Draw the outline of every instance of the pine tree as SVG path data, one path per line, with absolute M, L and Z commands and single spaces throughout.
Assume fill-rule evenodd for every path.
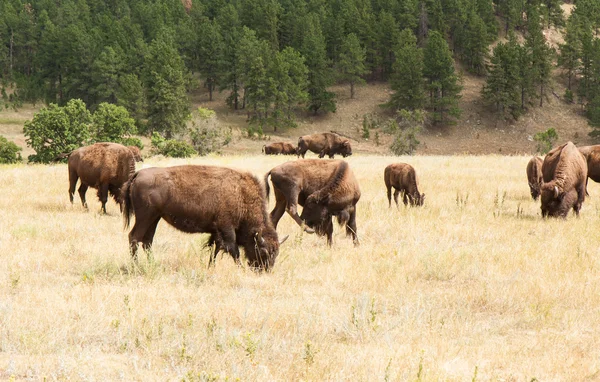
M 171 138 L 175 134 L 182 130 L 190 116 L 186 87 L 186 69 L 180 56 L 177 51 L 173 36 L 169 30 L 165 30 L 150 44 L 143 71 L 148 103 L 147 110 L 148 126 L 150 130 L 164 133 L 167 138 Z
M 460 43 L 457 49 L 463 62 L 467 65 L 468 70 L 476 74 L 481 75 L 485 73 L 485 61 L 488 50 L 488 38 L 486 26 L 481 18 L 473 11 L 471 11 L 464 26 L 460 30 L 460 38 L 456 38 L 457 42 L 455 45 Z
M 304 63 L 304 58 L 297 51 L 290 47 L 286 47 L 282 52 L 277 52 L 274 58 L 271 62 L 270 69 L 275 86 L 274 105 L 271 119 L 273 122 L 275 132 L 278 126 L 295 126 L 292 109 L 308 99 L 308 95 L 306 91 L 308 84 L 308 69 Z
M 448 45 L 442 36 L 437 30 L 430 33 L 429 38 L 424 49 L 424 68 L 423 73 L 427 83 L 427 89 L 429 93 L 429 108 L 432 112 L 433 122 L 446 122 L 446 114 L 455 117 L 459 117 L 461 112 L 458 106 L 458 102 L 462 88 L 459 77 L 455 74 L 454 62 Z
M 395 49 L 396 60 L 393 66 L 393 73 L 390 80 L 393 93 L 390 100 L 387 105 L 395 110 L 407 109 L 410 110 L 421 109 L 424 105 L 425 100 L 423 70 L 423 53 L 421 49 L 417 47 L 417 41 L 416 37 L 411 30 L 405 29 L 400 34 L 398 44 Z
M 572 90 L 572 82 L 573 78 L 580 68 L 580 57 L 582 46 L 580 34 L 580 26 L 577 18 L 574 13 L 568 20 L 564 36 L 564 44 L 559 44 L 559 48 L 558 65 L 566 71 L 568 82 L 568 89 Z
M 378 64 L 381 68 L 382 75 L 380 76 L 386 81 L 392 72 L 392 66 L 394 62 L 394 57 L 393 50 L 396 43 L 399 39 L 400 32 L 394 16 L 390 13 L 386 11 L 382 11 L 379 15 L 379 19 L 377 27 L 378 29 L 377 52 L 378 59 Z
M 238 16 L 238 12 L 232 4 L 229 4 L 222 8 L 217 18 L 217 24 L 221 26 L 221 30 L 224 44 L 224 57 L 220 71 L 222 75 L 220 86 L 222 90 L 226 89 L 230 90 L 230 94 L 227 100 L 228 105 L 232 107 L 237 111 L 240 107 L 240 98 L 241 84 L 240 79 L 242 67 L 240 63 L 240 55 L 238 49 L 239 42 L 241 38 L 241 24 Z
M 476 0 L 475 8 L 477 13 L 483 21 L 486 26 L 487 33 L 488 37 L 488 42 L 492 42 L 496 39 L 498 32 L 498 24 L 496 18 L 494 14 L 494 10 L 493 3 L 488 0 Z
M 198 42 L 197 52 L 198 58 L 197 67 L 205 79 L 205 84 L 209 91 L 209 100 L 213 101 L 213 92 L 220 80 L 220 71 L 224 58 L 224 45 L 219 26 L 214 20 L 203 19 L 200 25 L 197 38 Z
M 534 86 L 539 87 L 540 106 L 543 106 L 543 100 L 545 96 L 546 89 L 550 81 L 552 65 L 552 59 L 555 51 L 547 45 L 542 29 L 540 18 L 536 7 L 530 7 L 527 14 L 527 33 L 525 45 L 529 52 L 531 63 L 531 76 Z
M 520 70 L 519 66 L 520 62 L 520 47 L 515 37 L 511 32 L 508 42 L 504 43 L 499 43 L 494 47 L 488 68 L 488 77 L 482 91 L 484 100 L 489 104 L 495 105 L 497 111 L 503 114 L 508 114 L 517 119 L 521 112 L 521 87 Z
M 365 83 L 364 79 L 361 76 L 367 73 L 365 66 L 366 51 L 361 45 L 358 38 L 355 34 L 350 33 L 343 41 L 339 58 L 336 65 L 341 80 L 350 84 L 351 95 L 350 98 L 353 99 L 355 94 L 355 85 Z
M 521 25 L 522 19 L 522 0 L 497 0 L 496 3 L 497 4 L 496 9 L 499 14 L 504 20 L 505 33 L 508 34 L 509 30 L 514 30 L 515 27 Z
M 319 20 L 315 15 L 308 15 L 306 21 L 305 37 L 302 46 L 302 53 L 306 60 L 306 64 L 309 70 L 309 84 L 308 88 L 309 100 L 308 108 L 316 115 L 320 110 L 335 112 L 336 108 L 334 97 L 334 93 L 327 91 L 327 87 L 333 84 L 333 78 L 326 55 L 326 47 Z

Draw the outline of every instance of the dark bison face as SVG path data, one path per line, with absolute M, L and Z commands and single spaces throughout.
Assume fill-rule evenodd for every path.
M 254 236 L 254 245 L 252 250 L 247 249 L 246 251 L 248 260 L 248 265 L 252 268 L 261 271 L 270 271 L 273 269 L 279 250 L 279 245 L 283 243 L 289 236 L 284 237 L 281 241 L 278 241 L 276 232 L 274 231 L 267 234 L 256 233 Z
M 342 143 L 341 153 L 343 157 L 351 156 L 352 154 L 352 150 L 351 145 L 349 141 L 344 141 L 346 142 Z
M 543 217 L 561 217 L 566 218 L 569 211 L 575 204 L 577 201 L 577 193 L 575 189 L 573 189 L 568 192 L 563 192 L 556 186 L 547 184 L 542 186 L 540 195 L 541 197 L 541 211 Z
M 331 223 L 332 214 L 328 210 L 326 201 L 317 202 L 315 198 L 309 196 L 303 208 L 301 216 L 300 216 L 307 226 L 315 230 L 318 235 L 324 235 L 327 231 L 328 228 Z
M 418 194 L 417 192 L 417 197 L 415 199 L 415 205 L 418 206 L 423 206 L 425 198 L 425 193 Z

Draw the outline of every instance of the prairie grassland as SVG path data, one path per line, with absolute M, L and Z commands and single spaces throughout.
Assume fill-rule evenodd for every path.
M 138 267 L 132 264 L 118 206 L 111 201 L 104 217 L 93 189 L 88 191 L 89 212 L 68 202 L 67 166 L 0 166 L 0 379 L 67 380 L 170 380 L 205 381 L 228 380 L 435 381 L 442 380 L 567 381 L 599 378 L 600 365 L 600 264 L 599 260 L 600 188 L 592 182 L 580 218 L 542 221 L 539 205 L 530 199 L 525 173 L 528 157 L 349 157 L 362 189 L 357 218 L 361 246 L 356 248 L 336 226 L 333 249 L 326 248 L 325 239 L 303 233 L 286 214 L 278 226 L 279 235 L 290 234 L 290 239 L 283 245 L 272 274 L 258 274 L 236 267 L 229 256 L 219 256 L 215 269 L 207 269 L 210 250 L 205 248 L 206 235 L 186 235 L 160 222 L 155 238 L 152 259 L 141 256 Z M 388 208 L 382 177 L 385 165 L 399 161 L 411 163 L 417 170 L 421 191 L 427 193 L 424 208 Z M 164 166 L 185 163 L 204 163 L 247 169 L 260 176 L 288 158 L 228 156 L 182 160 L 148 159 L 145 165 Z

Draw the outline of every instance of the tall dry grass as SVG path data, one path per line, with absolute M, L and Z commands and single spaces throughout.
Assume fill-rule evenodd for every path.
M 282 247 L 273 273 L 260 275 L 236 267 L 229 256 L 220 256 L 214 269 L 206 269 L 210 251 L 204 248 L 205 235 L 185 235 L 160 222 L 156 235 L 152 260 L 141 257 L 138 266 L 132 265 L 118 207 L 109 201 L 108 216 L 99 215 L 100 205 L 93 190 L 88 191 L 89 212 L 68 202 L 67 166 L 0 166 L 0 379 L 26 380 L 232 380 L 431 381 L 444 380 L 567 381 L 599 378 L 600 363 L 600 269 L 597 232 L 600 225 L 600 187 L 592 183 L 580 219 L 542 221 L 538 204 L 531 201 L 524 171 L 528 157 L 352 157 L 348 160 L 360 183 L 362 192 L 357 220 L 361 246 L 355 249 L 338 226 L 331 250 L 325 246 L 325 239 L 303 233 L 286 214 L 277 229 L 291 238 Z M 382 176 L 385 165 L 398 161 L 410 162 L 416 169 L 426 200 L 423 208 L 388 208 Z M 185 163 L 215 164 L 250 170 L 260 176 L 287 157 L 232 157 L 197 158 L 190 161 L 147 160 L 146 164 L 163 166 Z

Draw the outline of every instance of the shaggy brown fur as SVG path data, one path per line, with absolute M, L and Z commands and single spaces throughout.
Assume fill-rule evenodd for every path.
M 580 153 L 572 142 L 567 143 L 554 149 L 547 154 L 543 162 L 542 169 L 541 204 L 542 216 L 559 217 L 565 218 L 572 207 L 578 216 L 585 197 L 585 189 L 587 174 L 587 164 L 584 156 Z
M 298 143 L 297 154 L 303 158 L 304 158 L 305 154 L 309 150 L 319 155 L 319 158 L 323 158 L 326 154 L 331 158 L 333 158 L 335 154 L 340 154 L 344 157 L 352 155 L 352 150 L 350 141 L 346 138 L 334 133 L 318 133 L 311 135 L 306 135 L 299 138 Z
M 579 151 L 583 154 L 586 159 L 587 164 L 588 168 L 588 172 L 586 182 L 586 196 L 587 194 L 587 185 L 588 179 L 591 179 L 595 182 L 600 182 L 600 145 L 593 145 L 589 146 L 578 147 Z
M 271 220 L 276 228 L 280 219 L 286 211 L 301 227 L 305 222 L 308 227 L 314 228 L 319 235 L 326 235 L 328 245 L 332 245 L 332 236 L 333 230 L 332 217 L 336 216 L 340 224 L 345 224 L 347 235 L 352 236 L 355 246 L 359 244 L 356 225 L 356 205 L 361 196 L 359 186 L 353 173 L 346 162 L 339 160 L 328 160 L 324 161 L 312 159 L 284 163 L 274 168 L 265 175 L 265 183 L 268 197 L 269 191 L 268 179 L 270 175 L 277 204 L 271 213 Z M 298 203 L 304 207 L 301 216 L 298 215 L 297 208 Z
M 275 142 L 263 146 L 262 151 L 264 153 L 267 155 L 276 155 L 280 154 L 285 155 L 296 155 L 296 149 L 291 143 L 283 142 Z
M 540 156 L 535 156 L 530 159 L 527 165 L 526 170 L 527 177 L 531 195 L 533 200 L 537 200 L 540 194 L 540 189 L 542 181 L 542 168 L 543 160 Z
M 98 189 L 98 196 L 102 204 L 102 211 L 106 214 L 106 204 L 109 192 L 122 209 L 120 199 L 120 188 L 135 172 L 135 162 L 133 154 L 127 147 L 116 143 L 97 143 L 92 145 L 79 148 L 70 153 L 68 161 L 69 180 L 70 184 L 69 189 L 69 196 L 72 204 L 76 185 L 79 178 L 81 183 L 78 190 L 81 200 L 83 206 L 87 208 L 87 204 L 85 196 L 88 187 L 90 187 Z
M 136 146 L 127 146 L 127 148 L 129 148 L 134 156 L 135 161 L 138 162 L 143 162 L 143 158 L 142 158 L 140 149 Z
M 416 173 L 414 169 L 411 165 L 404 163 L 398 163 L 394 164 L 391 164 L 384 169 L 384 181 L 386 186 L 389 205 L 391 208 L 391 189 L 395 188 L 394 197 L 394 201 L 398 207 L 398 196 L 401 191 L 403 194 L 403 201 L 406 206 L 410 202 L 411 206 L 422 206 L 425 198 L 425 193 L 421 194 L 418 189 Z
M 157 225 L 161 218 L 177 229 L 189 233 L 211 233 L 209 244 L 215 244 L 215 249 L 208 266 L 213 263 L 218 253 L 222 249 L 230 254 L 239 265 L 239 246 L 243 246 L 248 263 L 251 267 L 263 270 L 270 270 L 274 265 L 279 249 L 277 234 L 268 215 L 264 188 L 257 178 L 248 173 L 222 167 L 191 165 L 163 168 L 149 168 L 138 171 L 123 187 L 125 227 L 129 226 L 131 214 L 135 214 L 135 223 L 129 234 L 131 254 L 135 260 L 139 241 L 146 251 L 150 250 Z

